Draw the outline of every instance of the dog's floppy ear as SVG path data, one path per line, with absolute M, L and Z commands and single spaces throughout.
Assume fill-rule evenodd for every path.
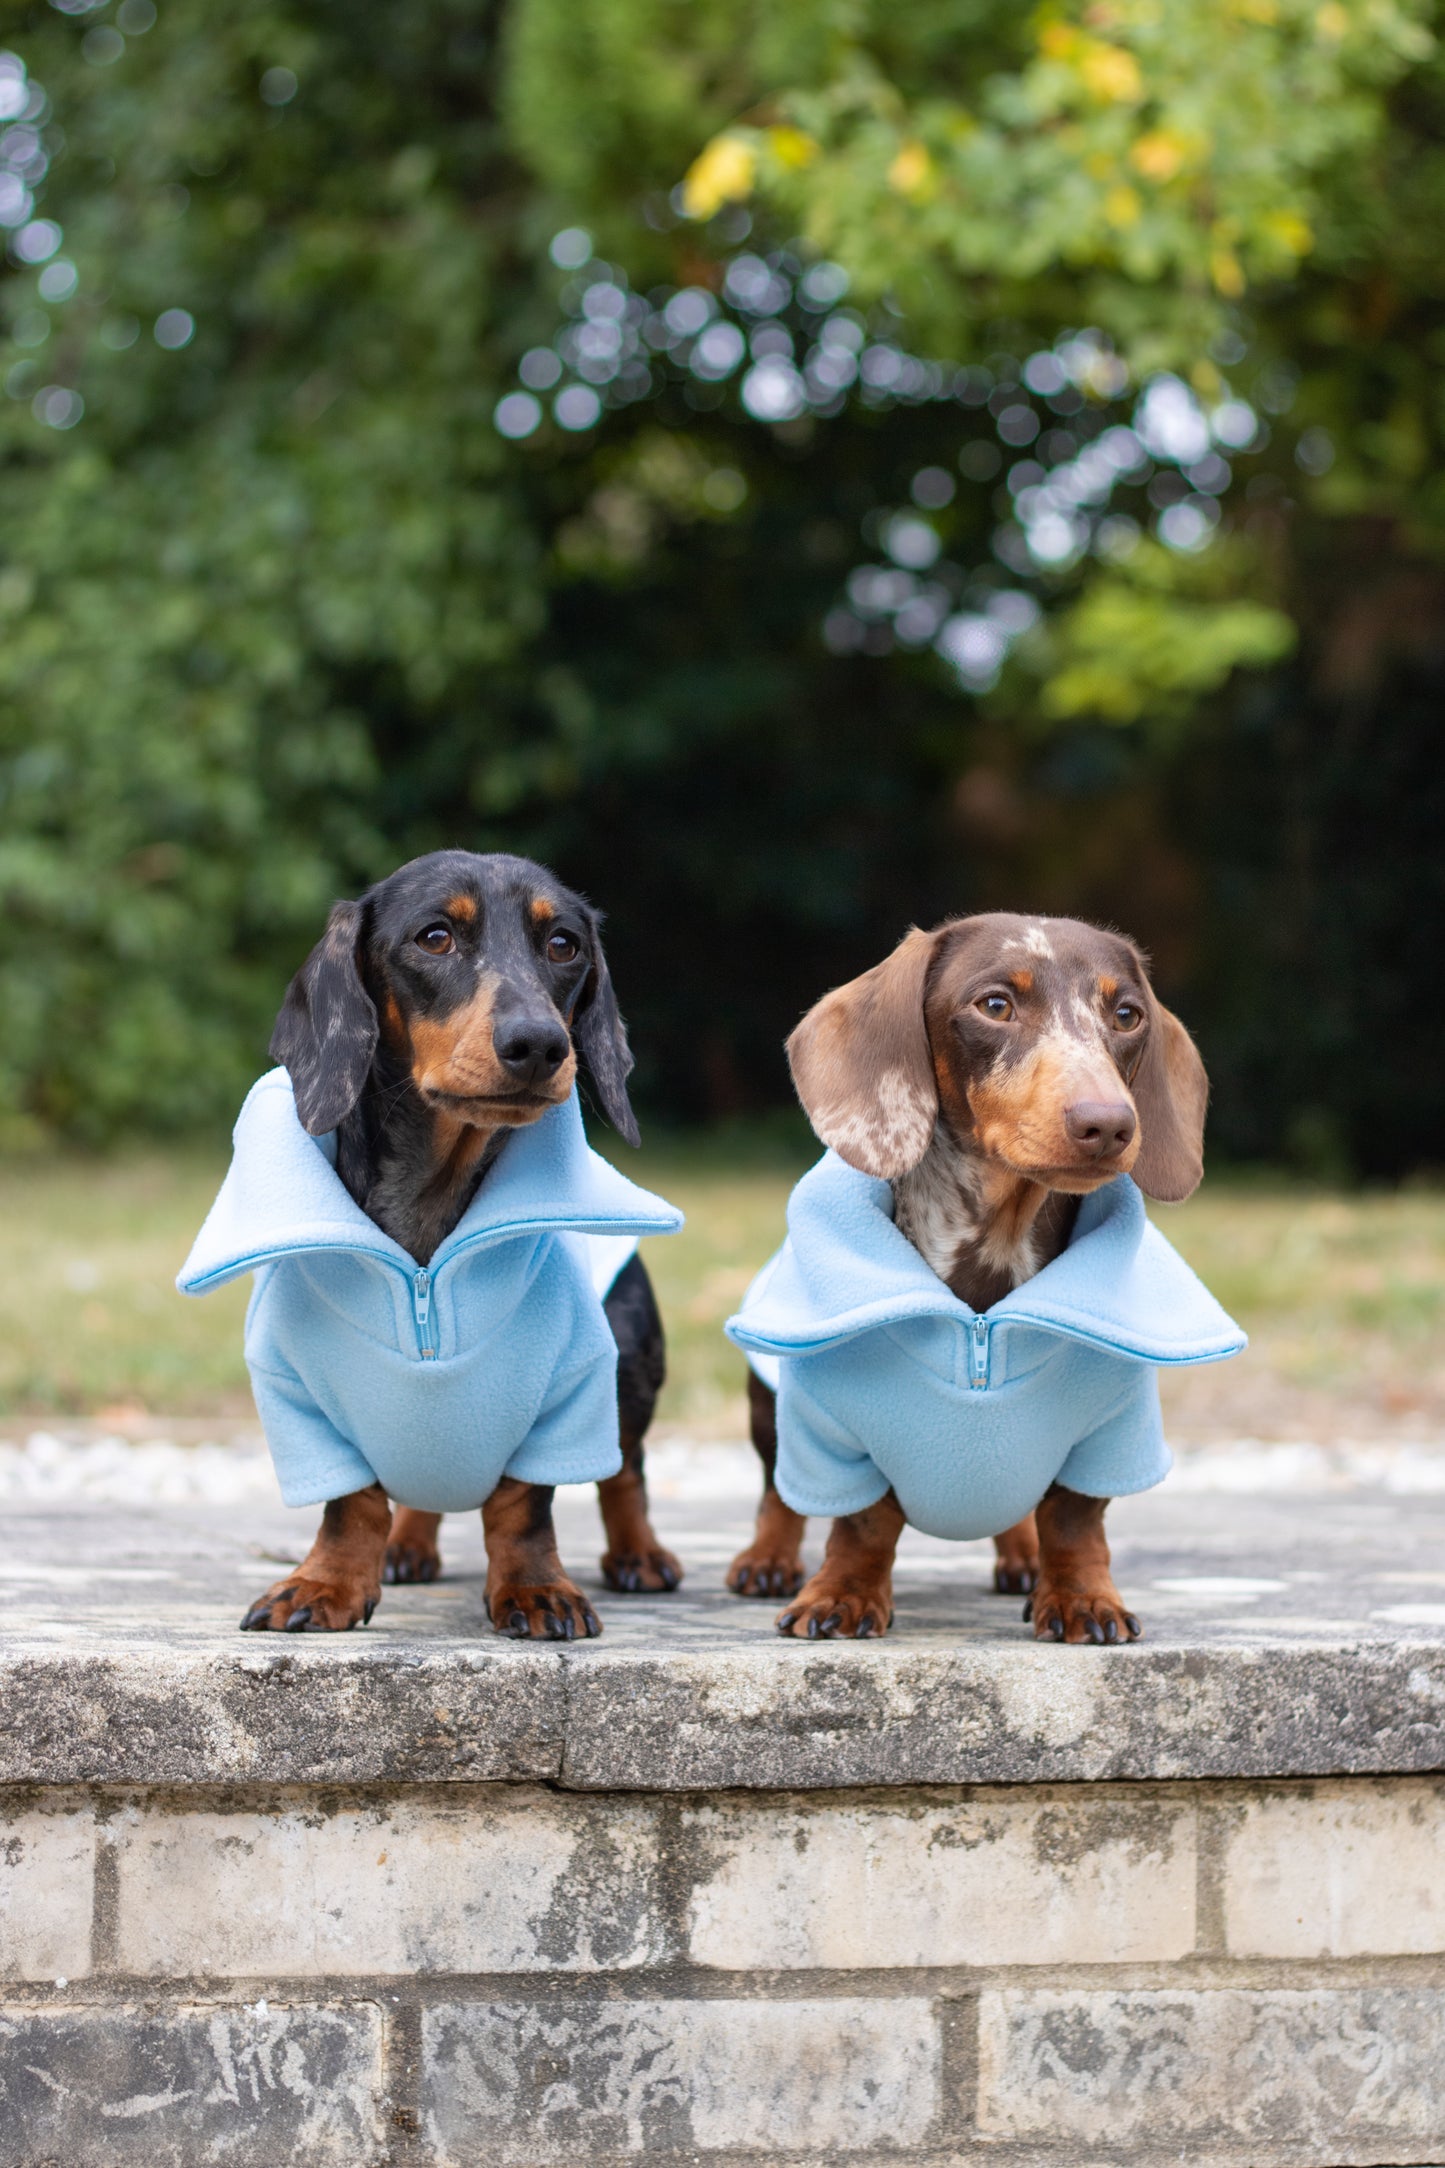
M 786 1043 L 796 1093 L 817 1136 L 852 1167 L 875 1177 L 896 1178 L 918 1165 L 928 1149 L 938 1114 L 938 1096 L 924 1013 L 926 980 L 938 936 L 913 929 L 883 963 L 824 996 L 805 1016 Z
M 600 914 L 589 910 L 588 923 L 591 968 L 573 1019 L 573 1036 L 585 1060 L 604 1113 L 623 1138 L 634 1147 L 640 1144 L 640 1134 L 627 1092 L 627 1079 L 635 1066 L 600 939 Z
M 377 1046 L 379 1027 L 375 1008 L 362 983 L 356 958 L 362 923 L 362 905 L 349 901 L 333 905 L 325 932 L 289 985 L 271 1039 L 269 1053 L 289 1071 L 301 1124 L 312 1137 L 334 1130 L 359 1099 Z
M 1147 1196 L 1162 1202 L 1181 1202 L 1195 1191 L 1203 1176 L 1203 1135 L 1209 1086 L 1203 1062 L 1186 1028 L 1149 993 L 1150 1028 L 1140 1062 L 1130 1082 L 1139 1120 L 1140 1148 L 1131 1175 Z

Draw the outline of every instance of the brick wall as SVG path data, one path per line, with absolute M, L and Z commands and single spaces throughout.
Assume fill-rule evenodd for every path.
M 948 2162 L 1310 2164 L 1445 2162 L 1445 1778 L 1402 1777 L 771 1793 L 566 1795 L 548 1786 L 456 1784 L 358 1790 L 8 1791 L 0 1815 L 0 2158 L 3 2168 L 290 2168 L 662 2163 Z

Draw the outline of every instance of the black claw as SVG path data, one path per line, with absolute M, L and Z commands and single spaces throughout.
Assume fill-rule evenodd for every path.
M 781 1614 L 775 1622 L 778 1632 L 786 1634 L 796 1622 L 796 1613 L 790 1610 Z
M 1094 1644 L 1103 1645 L 1105 1640 L 1104 1631 L 1097 1620 L 1091 1617 L 1085 1621 L 1086 1630 L 1089 1640 Z
M 1142 1634 L 1142 1627 L 1140 1622 L 1133 1614 L 1124 1613 L 1124 1622 L 1131 1638 L 1139 1638 Z
M 525 1612 L 519 1608 L 514 1608 L 508 1613 L 507 1626 L 507 1631 L 513 1635 L 524 1636 L 528 1633 L 528 1622 Z
M 364 1607 L 362 1622 L 368 1625 L 377 1607 L 377 1599 L 368 1599 Z
M 855 1638 L 867 1638 L 872 1636 L 876 1630 L 871 1615 L 864 1615 L 856 1630 Z
M 1050 1615 L 1046 1623 L 1047 1630 L 1056 1641 L 1063 1641 L 1065 1636 L 1064 1622 L 1059 1614 L 1055 1613 Z
M 1020 1586 L 1023 1591 L 1031 1591 L 1037 1586 L 1037 1572 L 1033 1569 L 1026 1568 L 1022 1571 Z
M 389 1559 L 384 1562 L 382 1576 L 383 1582 L 390 1585 L 396 1585 L 398 1581 L 398 1575 L 395 1563 Z
M 662 1565 L 659 1570 L 664 1589 L 669 1592 L 673 1591 L 680 1585 L 682 1578 L 681 1569 L 669 1565 Z
M 419 1578 L 426 1583 L 434 1582 L 439 1578 L 440 1570 L 440 1559 L 435 1557 L 428 1557 L 423 1561 L 419 1571 Z
M 1030 1595 L 1023 1608 L 1022 1616 L 1023 1622 L 1030 1622 L 1033 1617 L 1033 1604 L 1032 1595 Z
M 1112 1643 L 1118 1643 L 1118 1625 L 1112 1615 L 1105 1624 L 1104 1635 L 1107 1642 Z
M 292 1613 L 286 1624 L 285 1631 L 294 1632 L 304 1630 L 312 1618 L 312 1611 L 310 1606 L 301 1606 Z
M 819 1638 L 820 1629 L 819 1619 L 815 1615 L 809 1618 L 807 1629 L 807 1637 L 811 1639 Z
M 588 1637 L 600 1636 L 603 1630 L 601 1621 L 592 1609 L 584 1604 L 583 1609 L 583 1616 L 585 1632 Z
M 826 1637 L 834 1637 L 844 1621 L 841 1611 L 834 1609 L 823 1622 L 821 1628 L 822 1635 Z

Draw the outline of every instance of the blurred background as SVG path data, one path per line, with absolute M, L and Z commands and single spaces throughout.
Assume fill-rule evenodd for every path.
M 1184 1380 L 1170 1407 L 1182 1440 L 1390 1458 L 1391 1481 L 1445 1482 L 1441 939 L 1445 929 L 1445 57 L 1431 0 L 1110 0 L 1027 9 L 991 0 L 462 0 L 0 1 L 0 1212 L 0 1404 L 14 1485 L 70 1440 L 211 1438 L 248 1415 L 236 1296 L 185 1306 L 170 1281 L 224 1166 L 226 1129 L 265 1052 L 280 993 L 334 899 L 439 844 L 535 854 L 600 903 L 636 1053 L 646 1152 L 628 1165 L 693 1211 L 688 1234 L 653 1255 L 676 1352 L 669 1421 L 695 1436 L 740 1434 L 738 1367 L 716 1331 L 768 1249 L 811 1143 L 792 1107 L 780 1042 L 816 993 L 876 961 L 913 921 L 999 906 L 1106 919 L 1140 939 L 1211 1068 L 1211 1184 L 1168 1227 L 1256 1337 L 1246 1361 Z

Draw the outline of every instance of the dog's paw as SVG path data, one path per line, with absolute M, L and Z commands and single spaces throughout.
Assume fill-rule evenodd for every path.
M 803 1585 L 805 1573 L 799 1552 L 795 1549 L 777 1550 L 755 1543 L 737 1555 L 729 1567 L 726 1576 L 726 1585 L 731 1592 L 746 1597 L 779 1599 L 794 1596 Z
M 488 1588 L 485 1599 L 487 1614 L 497 1632 L 513 1638 L 532 1638 L 569 1641 L 601 1635 L 602 1623 L 578 1587 L 564 1578 L 550 1583 L 530 1584 L 502 1583 Z
M 1138 1618 L 1126 1609 L 1111 1579 L 1095 1584 L 1074 1583 L 1053 1585 L 1041 1580 L 1023 1611 L 1024 1622 L 1032 1621 L 1036 1639 L 1074 1643 L 1119 1644 L 1140 1638 L 1143 1630 Z
M 600 1569 L 608 1588 L 620 1593 L 669 1592 L 681 1585 L 684 1568 L 673 1554 L 658 1545 L 642 1551 L 609 1550 L 600 1559 Z
M 416 1542 L 393 1542 L 388 1543 L 383 1568 L 383 1580 L 389 1584 L 432 1583 L 441 1575 L 441 1554 L 435 1546 Z
M 381 1597 L 381 1587 L 337 1577 L 309 1576 L 303 1569 L 276 1583 L 250 1607 L 240 1623 L 243 1631 L 265 1630 L 295 1632 L 347 1630 L 369 1622 Z
M 1031 1514 L 994 1538 L 996 1556 L 993 1571 L 994 1592 L 1005 1594 L 1029 1594 L 1037 1587 L 1039 1572 L 1039 1541 L 1035 1517 Z
M 805 1584 L 796 1600 L 777 1617 L 776 1626 L 779 1633 L 792 1638 L 870 1638 L 887 1632 L 893 1621 L 890 1581 L 867 1581 L 829 1577 L 826 1568 Z

